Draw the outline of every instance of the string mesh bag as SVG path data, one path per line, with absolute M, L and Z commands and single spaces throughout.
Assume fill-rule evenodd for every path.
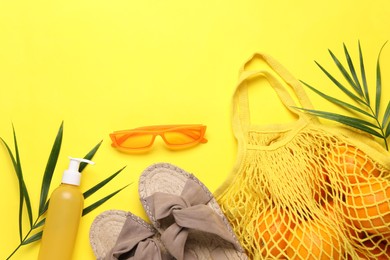
M 242 244 L 251 259 L 390 259 L 390 154 L 369 135 L 342 125 L 325 125 L 316 117 L 296 109 L 298 102 L 301 107 L 312 109 L 312 105 L 299 82 L 281 65 L 268 55 L 256 53 L 246 62 L 241 70 L 238 84 L 234 94 L 232 115 L 233 131 L 238 144 L 237 161 L 230 175 L 214 194 Z M 250 83 L 255 79 L 262 80 L 275 91 L 281 102 L 293 114 L 295 119 L 288 123 L 257 125 L 251 123 L 249 107 L 248 88 L 256 86 Z M 250 70 L 246 68 L 256 60 L 261 60 L 265 68 Z M 266 113 L 270 112 L 259 99 L 255 104 Z

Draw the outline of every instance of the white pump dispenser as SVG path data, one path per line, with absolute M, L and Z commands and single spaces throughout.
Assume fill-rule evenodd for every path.
M 64 171 L 61 185 L 53 191 L 51 196 L 43 232 L 41 244 L 39 253 L 38 260 L 71 260 L 76 239 L 79 224 L 82 214 L 84 203 L 84 197 L 79 187 L 80 183 L 81 175 L 79 171 L 79 166 L 81 162 L 92 164 L 95 164 L 90 160 L 69 157 L 70 161 L 68 169 Z
M 69 157 L 70 161 L 70 163 L 68 169 L 64 171 L 62 179 L 62 183 L 74 185 L 80 186 L 81 174 L 79 171 L 79 167 L 81 162 L 92 164 L 94 164 L 95 163 L 91 161 L 86 159 L 75 158 Z

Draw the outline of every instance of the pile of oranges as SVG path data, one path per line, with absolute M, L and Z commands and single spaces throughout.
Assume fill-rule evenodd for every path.
M 341 144 L 329 151 L 323 159 L 314 179 L 313 196 L 316 206 L 308 216 L 301 212 L 292 211 L 289 207 L 270 205 L 264 209 L 254 225 L 256 241 L 262 257 L 276 259 L 390 259 L 390 175 L 379 167 L 361 150 L 351 145 Z

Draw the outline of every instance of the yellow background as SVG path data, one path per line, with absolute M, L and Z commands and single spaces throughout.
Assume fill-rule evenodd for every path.
M 335 89 L 314 64 L 315 59 L 328 68 L 334 68 L 327 49 L 331 49 L 339 56 L 343 55 L 342 44 L 346 43 L 355 58 L 359 39 L 363 48 L 370 84 L 375 84 L 374 71 L 379 48 L 390 38 L 390 3 L 386 0 L 361 1 L 349 0 L 310 1 L 306 0 L 286 1 L 242 0 L 238 1 L 206 0 L 197 1 L 161 0 L 132 1 L 126 0 L 88 0 L 50 1 L 0 0 L 0 135 L 12 148 L 12 123 L 17 134 L 23 170 L 32 201 L 35 218 L 38 210 L 40 184 L 50 150 L 60 124 L 64 120 L 64 135 L 62 149 L 52 184 L 52 189 L 58 186 L 63 170 L 68 166 L 68 156 L 82 157 L 102 139 L 103 143 L 94 160 L 96 165 L 88 167 L 83 177 L 81 189 L 85 190 L 124 166 L 128 166 L 118 177 L 86 201 L 87 205 L 126 184 L 133 183 L 119 194 L 82 219 L 73 259 L 94 259 L 88 238 L 89 227 L 96 215 L 107 209 L 123 209 L 145 217 L 138 199 L 137 186 L 138 175 L 151 163 L 168 162 L 195 173 L 213 192 L 230 173 L 235 161 L 236 145 L 231 129 L 231 99 L 240 66 L 254 52 L 268 53 L 278 60 L 298 78 L 306 81 L 329 93 Z M 111 131 L 149 125 L 199 123 L 208 125 L 206 136 L 209 142 L 184 151 L 168 151 L 159 140 L 149 154 L 129 155 L 118 152 L 111 147 L 108 135 Z M 0 207 L 2 212 L 0 222 L 0 259 L 5 259 L 18 244 L 18 183 L 4 145 L 0 149 Z M 284 119 L 281 110 L 270 108 L 276 103 L 270 102 L 257 104 L 257 118 L 263 123 Z M 390 47 L 386 46 L 381 56 L 384 90 L 384 104 L 389 98 Z M 40 243 L 35 243 L 21 248 L 12 259 L 36 259 Z M 330 110 L 332 106 L 309 92 L 315 107 Z M 29 230 L 24 222 L 24 234 Z

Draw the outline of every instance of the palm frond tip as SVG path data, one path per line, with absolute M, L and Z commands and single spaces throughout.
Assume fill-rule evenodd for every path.
M 349 84 L 345 85 L 320 64 L 315 62 L 320 69 L 331 81 L 339 89 L 353 102 L 357 103 L 357 106 L 324 93 L 311 85 L 302 81 L 302 83 L 312 91 L 323 98 L 349 112 L 354 112 L 357 116 L 353 117 L 335 113 L 324 111 L 302 108 L 299 109 L 311 114 L 325 119 L 334 121 L 356 128 L 372 135 L 382 140 L 386 149 L 389 149 L 387 139 L 390 135 L 390 102 L 388 102 L 384 115 L 380 115 L 381 108 L 382 88 L 382 79 L 380 63 L 380 59 L 382 51 L 387 42 L 383 44 L 378 55 L 376 65 L 376 82 L 374 107 L 372 107 L 373 102 L 370 99 L 371 96 L 369 90 L 364 62 L 363 53 L 360 42 L 358 43 L 358 55 L 359 61 L 357 66 L 353 61 L 347 46 L 343 44 L 344 53 L 347 66 L 343 65 L 339 58 L 329 49 L 329 53 L 336 67 L 342 75 L 344 80 Z M 356 68 L 360 68 L 360 76 L 357 72 Z

